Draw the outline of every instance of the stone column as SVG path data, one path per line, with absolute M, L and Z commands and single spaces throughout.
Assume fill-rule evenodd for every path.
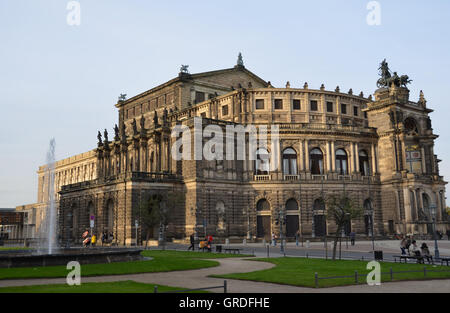
M 330 162 L 331 164 L 330 146 L 330 142 L 328 140 L 326 143 L 326 162 L 324 162 L 326 165 L 326 169 L 324 169 L 324 172 L 329 172 L 331 171 L 331 167 Z
M 404 194 L 404 199 L 405 215 L 405 219 L 407 223 L 412 221 L 413 220 L 414 204 L 415 203 L 411 203 L 411 191 L 408 187 L 403 190 Z M 400 218 L 402 216 L 399 216 L 399 220 Z
M 359 144 L 357 143 L 355 143 L 355 172 L 359 173 L 360 172 L 359 155 Z
M 425 154 L 425 150 L 423 146 L 421 148 L 421 156 L 422 170 L 422 174 L 426 174 L 426 165 Z
M 304 161 L 303 150 L 304 152 L 303 145 L 303 140 L 300 139 L 299 142 L 299 171 L 304 171 Z
M 432 164 L 432 174 L 436 174 L 437 172 L 436 167 L 436 163 L 434 151 L 434 145 L 431 145 L 430 148 L 430 156 Z
M 309 140 L 306 139 L 305 142 L 304 146 L 305 156 L 305 171 L 309 172 L 310 171 L 309 150 Z
M 375 144 L 372 144 L 371 146 L 371 150 L 372 166 L 372 175 L 376 175 L 374 174 L 377 173 L 376 164 L 375 147 Z
M 336 171 L 335 167 L 336 163 L 335 158 L 336 154 L 335 149 L 335 141 L 331 141 L 331 168 L 334 173 Z
M 350 144 L 350 149 L 349 162 L 348 166 L 349 168 L 349 174 L 351 175 L 354 171 L 354 145 L 352 141 Z
M 439 191 L 437 191 L 433 193 L 435 193 L 436 203 L 436 222 L 437 222 L 442 220 L 442 214 L 441 199 Z

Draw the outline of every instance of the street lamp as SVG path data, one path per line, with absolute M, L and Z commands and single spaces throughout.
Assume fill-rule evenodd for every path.
M 250 212 L 249 207 L 246 208 L 247 222 L 247 237 L 246 235 L 247 240 L 251 240 L 250 223 Z
M 280 207 L 278 214 L 279 212 L 278 221 L 280 229 L 280 253 L 283 254 L 285 253 L 284 249 L 283 240 L 283 225 L 285 222 L 285 217 L 284 212 Z
M 373 223 L 374 217 L 374 210 L 372 206 L 372 202 L 369 200 L 367 209 L 370 226 L 369 230 L 371 234 L 372 244 L 373 254 L 375 250 L 374 241 L 374 221 Z
M 436 208 L 437 208 L 435 204 L 431 204 L 430 207 L 433 223 L 433 232 L 435 244 L 435 259 L 437 260 L 440 258 L 439 253 L 438 245 L 437 241 L 436 230 Z

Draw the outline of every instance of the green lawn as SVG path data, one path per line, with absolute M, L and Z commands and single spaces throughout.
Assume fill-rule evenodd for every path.
M 0 293 L 153 293 L 155 284 L 148 284 L 131 281 L 119 281 L 117 282 L 91 283 L 83 283 L 78 286 L 70 286 L 66 284 L 41 285 L 31 286 L 9 287 L 0 288 Z M 176 290 L 181 290 L 180 288 L 160 285 L 157 285 L 158 289 L 158 292 L 164 292 Z
M 244 255 L 231 255 L 211 253 L 163 250 L 146 250 L 141 253 L 145 256 L 152 257 L 153 260 L 125 262 L 119 262 L 104 264 L 89 264 L 81 266 L 81 277 L 92 276 L 111 275 L 132 274 L 137 273 L 160 272 L 197 269 L 218 266 L 219 262 L 205 259 L 210 259 L 228 257 L 240 257 Z M 48 266 L 46 267 L 30 267 L 8 268 L 0 268 L 0 279 L 44 278 L 66 277 L 69 271 L 63 266 Z
M 28 250 L 31 248 L 20 246 L 22 247 L 0 247 L 0 251 L 13 250 Z
M 275 268 L 247 273 L 219 275 L 213 275 L 213 277 L 258 281 L 309 287 L 315 287 L 315 280 L 314 275 L 316 271 L 319 277 L 342 276 L 352 276 L 352 278 L 346 278 L 319 280 L 319 287 L 326 287 L 355 284 L 355 270 L 360 274 L 366 274 L 371 271 L 366 269 L 368 261 L 352 261 L 346 260 L 336 261 L 320 259 L 284 257 L 285 258 L 257 258 L 248 262 L 259 261 L 271 262 L 276 265 Z M 434 273 L 432 272 L 427 272 L 427 278 L 450 278 L 450 268 L 445 266 L 438 266 L 415 264 L 405 264 L 381 262 L 381 272 L 389 272 L 391 266 L 394 272 L 394 280 L 415 280 L 424 279 L 423 270 L 425 266 L 429 270 L 447 270 L 447 272 Z M 403 273 L 395 274 L 396 271 L 410 271 L 413 270 L 421 270 L 421 273 Z M 381 275 L 382 281 L 390 281 L 390 275 Z M 366 283 L 366 277 L 359 277 L 359 283 Z

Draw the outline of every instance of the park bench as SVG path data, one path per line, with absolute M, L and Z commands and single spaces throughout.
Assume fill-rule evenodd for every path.
M 440 259 L 441 263 L 441 267 L 445 261 L 446 263 L 446 265 L 449 266 L 450 257 L 441 257 Z
M 229 252 L 229 253 L 233 252 L 235 255 L 236 253 L 239 254 L 241 249 L 237 248 L 226 248 L 224 249 L 225 253 Z
M 401 264 L 403 258 L 405 261 L 406 264 L 408 259 L 412 259 L 417 260 L 417 263 L 424 263 L 424 258 L 423 256 L 419 256 L 403 255 L 394 255 L 394 261 L 397 262 L 397 259 L 398 257 Z

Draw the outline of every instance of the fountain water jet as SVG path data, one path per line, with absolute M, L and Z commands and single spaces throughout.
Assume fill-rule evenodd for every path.
M 56 246 L 56 223 L 55 190 L 55 149 L 56 143 L 54 138 L 50 139 L 50 144 L 46 159 L 47 163 L 46 173 L 47 183 L 47 189 L 48 195 L 46 208 L 44 220 L 42 221 L 41 226 L 39 230 L 39 237 L 41 240 L 39 244 L 38 251 L 40 253 L 48 254 L 52 254 Z

